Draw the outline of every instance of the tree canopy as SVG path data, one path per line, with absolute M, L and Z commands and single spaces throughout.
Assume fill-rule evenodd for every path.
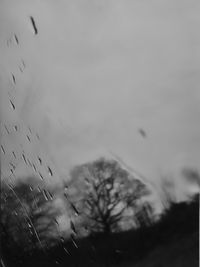
M 83 222 L 87 225 L 91 232 L 101 232 L 108 233 L 117 231 L 125 226 L 128 217 L 132 216 L 132 221 L 134 220 L 133 215 L 134 208 L 141 204 L 140 201 L 143 196 L 149 194 L 147 187 L 139 180 L 134 178 L 129 172 L 121 167 L 117 161 L 101 158 L 96 161 L 78 166 L 73 169 L 71 173 L 71 181 L 69 184 L 69 197 L 76 206 L 77 209 L 81 211 Z

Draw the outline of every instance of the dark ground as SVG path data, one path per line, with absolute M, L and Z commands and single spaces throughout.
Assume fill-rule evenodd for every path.
M 65 267 L 63 266 L 76 267 L 80 266 L 95 267 L 115 267 L 113 266 L 127 267 L 131 266 L 138 267 L 165 267 L 169 266 L 176 267 L 195 267 L 199 266 L 199 198 L 197 197 L 192 202 L 186 203 L 172 204 L 159 221 L 147 227 L 141 227 L 141 229 L 113 234 L 109 236 L 98 235 L 76 240 L 76 244 L 66 241 L 62 244 L 49 250 L 45 253 L 41 252 L 35 252 L 31 255 L 16 253 L 16 251 L 6 252 L 2 244 L 2 250 L 4 258 L 5 267 L 28 267 L 41 267 L 46 266 L 51 267 L 56 266 Z

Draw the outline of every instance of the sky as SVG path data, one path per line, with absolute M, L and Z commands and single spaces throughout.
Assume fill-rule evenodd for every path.
M 101 156 L 119 158 L 131 169 L 141 173 L 149 183 L 158 186 L 163 178 L 167 176 L 175 180 L 177 197 L 181 198 L 186 190 L 182 182 L 181 171 L 183 167 L 188 166 L 200 169 L 200 101 L 199 78 L 200 38 L 197 33 L 200 25 L 200 4 L 198 0 L 41 0 L 0 0 L 0 49 L 1 59 L 0 66 L 1 112 L 2 176 L 7 179 L 30 175 L 36 172 L 31 164 L 35 164 L 37 174 L 49 184 L 57 184 L 69 178 L 68 173 L 73 166 L 93 160 Z M 38 31 L 36 35 L 29 16 L 33 18 Z M 15 165 L 14 173 L 10 172 L 11 163 Z M 42 160 L 42 165 L 38 160 L 39 156 Z M 141 135 L 141 128 L 146 133 Z M 48 167 L 52 169 L 52 175 Z

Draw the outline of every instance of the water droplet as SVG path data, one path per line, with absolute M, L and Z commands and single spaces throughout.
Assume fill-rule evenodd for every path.
M 32 165 L 29 159 L 27 159 L 27 161 L 30 166 L 31 168 L 32 166 Z
M 32 134 L 32 131 L 30 127 L 28 127 L 30 133 Z
M 70 226 L 72 230 L 74 233 L 75 234 L 77 235 L 77 232 L 74 224 L 72 220 L 70 220 Z
M 1 145 L 1 149 L 4 154 L 5 154 L 5 150 L 3 146 L 4 145 Z
M 70 237 L 73 244 L 77 249 L 78 247 L 78 246 L 75 240 L 73 235 L 70 236 Z
M 19 42 L 18 38 L 16 34 L 14 34 L 14 36 L 17 46 L 19 43 Z
M 50 176 L 53 176 L 53 173 L 50 167 L 48 165 L 48 171 Z
M 32 166 L 35 172 L 37 171 L 35 165 L 36 164 L 32 164 Z
M 48 201 L 48 195 L 46 191 L 47 190 L 43 190 L 43 194 L 46 201 Z
M 38 155 L 38 159 L 41 166 L 42 164 L 42 160 Z
M 5 129 L 8 135 L 10 133 L 6 125 L 4 124 Z
M 35 35 L 39 33 L 38 32 L 35 22 L 34 18 L 31 16 L 30 15 L 30 19 L 33 27 L 34 33 Z
M 26 158 L 24 154 L 22 154 L 22 157 L 25 163 L 26 165 L 27 163 Z
M 44 178 L 40 172 L 39 171 L 39 176 L 40 176 L 43 181 L 44 179 Z
M 14 84 L 16 84 L 16 79 L 13 73 L 12 75 L 12 79 Z
M 71 203 L 71 206 L 74 211 L 76 216 L 80 215 L 79 214 L 79 212 L 73 203 Z
M 63 247 L 64 251 L 69 255 L 70 255 L 69 251 L 65 248 L 67 247 Z
M 13 110 L 15 110 L 15 106 L 13 102 L 10 100 L 10 104 L 11 104 Z
M 23 59 L 22 58 L 22 62 L 24 69 L 25 67 L 25 63 Z

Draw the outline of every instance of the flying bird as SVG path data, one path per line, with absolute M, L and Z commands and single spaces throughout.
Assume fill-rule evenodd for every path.
M 139 131 L 140 135 L 144 138 L 148 137 L 147 136 L 146 132 L 141 128 L 137 131 Z
M 34 31 L 35 36 L 37 33 L 38 35 L 38 30 L 36 26 L 34 18 L 31 16 L 30 17 L 30 18 Z

